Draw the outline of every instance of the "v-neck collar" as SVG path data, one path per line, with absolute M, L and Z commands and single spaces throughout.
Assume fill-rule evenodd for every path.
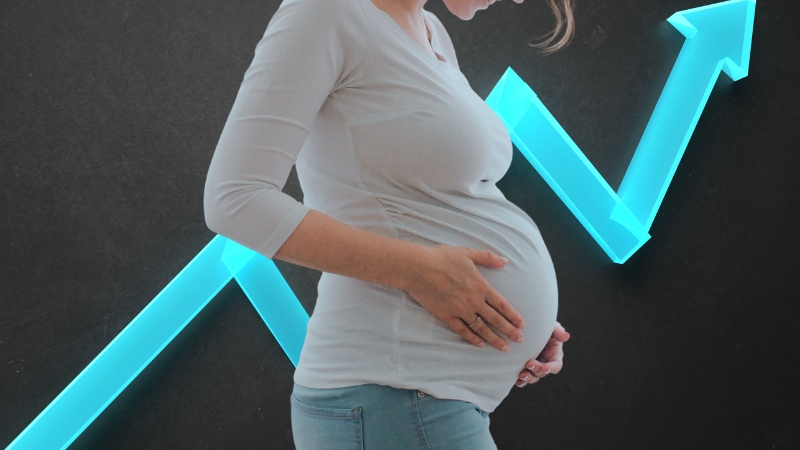
M 433 64 L 440 65 L 444 68 L 449 67 L 449 63 L 439 50 L 438 45 L 438 41 L 433 30 L 428 21 L 425 10 L 423 10 L 423 18 L 426 28 L 426 36 L 429 29 L 431 36 L 430 45 L 434 53 L 438 55 L 437 57 L 433 57 L 422 49 L 418 43 L 411 38 L 388 13 L 379 8 L 370 0 L 363 0 L 366 2 L 370 3 L 371 7 L 375 9 L 378 13 L 390 21 L 396 30 L 400 32 L 405 37 L 406 41 L 429 60 L 433 59 Z M 446 60 L 439 59 L 438 56 L 445 59 Z
M 442 62 L 446 64 L 449 64 L 445 57 L 438 50 L 439 46 L 438 45 L 438 41 L 434 32 L 428 21 L 427 17 L 425 17 L 425 12 L 423 12 L 423 17 L 427 31 L 429 31 L 431 36 L 430 41 L 431 47 L 434 52 L 437 56 L 441 56 L 442 60 L 437 57 L 437 61 Z

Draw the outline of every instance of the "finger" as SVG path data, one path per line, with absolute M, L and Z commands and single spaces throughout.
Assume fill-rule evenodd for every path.
M 482 338 L 491 345 L 501 351 L 509 351 L 510 349 L 507 342 L 499 336 L 487 325 L 485 321 L 481 321 L 470 327 L 468 326 L 471 330 Z M 502 350 L 505 346 L 506 350 Z
M 530 370 L 533 374 L 534 375 L 540 378 L 544 377 L 545 376 L 550 373 L 547 369 L 549 369 L 543 366 L 540 366 Z
M 542 365 L 542 369 L 546 371 L 549 370 L 549 373 L 558 373 L 562 369 L 563 365 L 563 352 L 558 352 L 552 360 L 549 361 Z
M 541 367 L 543 363 L 535 359 L 532 359 L 527 362 L 525 367 L 529 370 L 532 371 L 537 370 Z
M 446 322 L 450 327 L 466 340 L 474 345 L 481 347 L 485 347 L 486 343 L 482 337 L 477 334 L 460 319 L 456 318 L 452 318 Z
M 528 369 L 532 374 L 540 378 L 546 375 L 547 375 L 546 370 L 544 367 L 543 363 L 539 363 L 538 365 L 534 365 L 534 366 Z
M 523 387 L 527 385 L 528 384 L 533 384 L 537 383 L 539 379 L 535 377 L 531 377 L 533 378 L 529 381 L 517 380 L 517 382 L 515 384 L 519 387 Z
M 472 263 L 492 268 L 498 268 L 503 266 L 507 263 L 507 259 L 503 260 L 503 257 L 499 256 L 488 250 L 480 250 L 464 247 L 467 251 L 467 256 L 474 262 Z
M 524 337 L 521 331 L 505 319 L 501 314 L 485 302 L 481 308 L 479 305 L 479 310 L 477 313 L 483 317 L 484 321 L 493 325 L 497 329 L 508 337 L 508 338 L 517 343 L 524 343 Z
M 545 376 L 549 374 L 556 374 L 560 370 L 562 365 L 561 361 L 552 361 L 543 365 L 541 369 L 534 374 L 541 377 Z
M 567 331 L 557 325 L 553 332 L 552 337 L 556 340 L 560 342 L 565 342 L 569 339 L 570 335 Z
M 553 361 L 546 364 L 545 363 L 544 369 L 544 373 L 549 374 L 555 374 L 559 373 L 563 366 L 563 362 L 561 361 Z
M 515 341 L 522 335 L 519 329 L 523 322 L 523 318 L 511 305 L 506 299 L 490 286 L 484 298 L 485 303 L 495 310 L 501 316 L 497 321 L 501 323 L 491 322 L 498 329 Z
M 544 376 L 540 376 L 527 370 L 525 370 L 519 375 L 518 379 L 523 381 L 524 382 L 531 382 L 532 379 L 537 378 L 541 378 Z

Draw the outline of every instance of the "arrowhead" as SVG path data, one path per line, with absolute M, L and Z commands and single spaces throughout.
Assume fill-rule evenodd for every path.
M 667 21 L 688 38 L 706 43 L 713 52 L 714 57 L 724 62 L 722 69 L 735 81 L 747 76 L 748 72 L 754 20 L 756 0 L 733 0 L 678 12 L 672 15 Z

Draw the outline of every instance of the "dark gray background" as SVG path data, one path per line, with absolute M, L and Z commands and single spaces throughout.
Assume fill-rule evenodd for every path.
M 571 333 L 562 373 L 512 393 L 491 416 L 491 430 L 500 449 L 565 449 L 786 448 L 800 440 L 797 373 L 790 370 L 800 357 L 797 320 L 798 225 L 798 57 L 800 6 L 793 0 L 761 0 L 757 6 L 750 76 L 734 84 L 721 74 L 651 230 L 652 239 L 624 265 L 614 265 L 516 149 L 511 168 L 498 187 L 538 223 L 554 261 L 560 286 L 559 319 Z M 202 205 L 203 186 L 210 159 L 255 48 L 279 1 L 61 1 L 3 0 L 0 6 L 0 446 L 10 443 L 215 235 L 205 227 Z M 694 0 L 577 0 L 577 35 L 568 49 L 544 58 L 525 43 L 549 30 L 554 22 L 543 0 L 496 3 L 467 23 L 450 14 L 440 0 L 430 0 L 425 8 L 439 16 L 451 35 L 463 72 L 477 93 L 484 99 L 509 65 L 526 80 L 614 189 L 618 186 L 685 38 L 665 21 L 674 12 L 714 2 Z M 72 449 L 292 448 L 289 400 L 294 368 L 235 282 L 222 291 L 73 444 Z M 313 310 L 319 272 L 275 261 L 309 313 Z M 303 199 L 294 170 L 284 191 Z

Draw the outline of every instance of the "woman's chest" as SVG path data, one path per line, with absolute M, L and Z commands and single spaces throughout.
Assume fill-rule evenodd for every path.
M 451 67 L 427 67 L 429 70 L 388 64 L 386 71 L 362 77 L 357 85 L 335 92 L 335 100 L 341 103 L 351 144 L 365 183 L 379 183 L 389 181 L 397 185 L 413 187 L 420 182 L 431 188 L 451 191 L 474 192 L 474 185 L 482 183 L 496 183 L 508 170 L 512 157 L 512 146 L 508 132 L 496 114 L 471 88 L 461 72 Z

